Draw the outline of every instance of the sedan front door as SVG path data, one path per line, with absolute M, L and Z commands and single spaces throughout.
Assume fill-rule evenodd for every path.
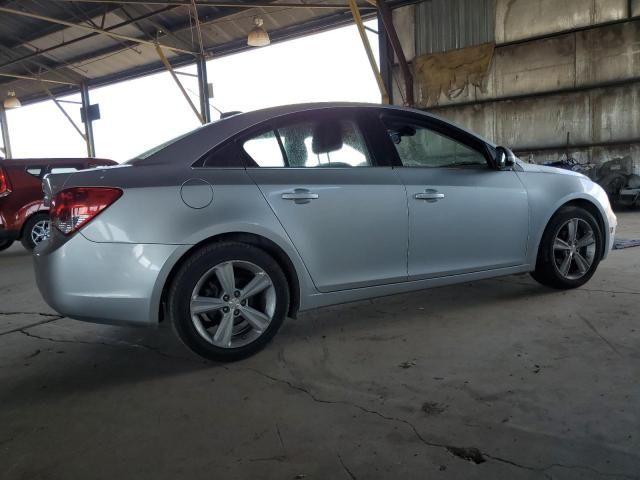
M 390 141 L 394 145 L 398 163 L 403 165 L 396 170 L 407 190 L 409 213 L 409 279 L 413 280 L 492 270 L 521 265 L 525 263 L 529 224 L 529 214 L 527 193 L 516 172 L 491 168 L 488 145 L 471 135 L 438 121 L 431 122 L 412 116 L 399 115 L 383 119 Z

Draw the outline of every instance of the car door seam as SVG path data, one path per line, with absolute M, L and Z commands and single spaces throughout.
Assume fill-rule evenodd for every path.
M 524 190 L 527 197 L 527 206 L 528 220 L 527 224 L 528 226 L 527 237 L 527 241 L 525 247 L 525 255 L 524 257 L 525 263 L 528 258 L 530 251 L 531 244 L 532 238 L 532 205 L 531 205 L 529 192 L 526 184 L 520 176 L 518 171 L 512 170 L 519 182 L 522 186 Z
M 410 202 L 407 186 L 398 173 L 396 167 L 392 167 L 393 172 L 400 183 L 403 187 L 405 193 L 406 213 L 407 220 L 406 235 L 406 253 L 405 257 L 406 267 L 406 281 L 409 281 L 409 268 L 410 246 L 411 248 L 410 239 L 411 235 L 410 234 L 410 209 L 409 200 Z

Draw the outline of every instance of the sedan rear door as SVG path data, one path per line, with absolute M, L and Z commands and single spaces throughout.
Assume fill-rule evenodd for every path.
M 408 221 L 406 196 L 404 186 L 391 167 L 375 156 L 375 141 L 367 134 L 366 123 L 356 109 L 345 109 L 290 116 L 256 132 L 240 141 L 246 158 L 248 173 L 257 184 L 300 254 L 318 290 L 325 292 L 407 281 L 407 241 Z

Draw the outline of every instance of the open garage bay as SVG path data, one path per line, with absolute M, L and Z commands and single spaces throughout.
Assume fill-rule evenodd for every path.
M 3 479 L 144 478 L 337 478 L 352 479 L 375 478 L 639 478 L 640 311 L 640 248 L 613 251 L 589 285 L 566 293 L 545 288 L 523 275 L 344 305 L 302 315 L 296 320 L 288 320 L 272 345 L 248 360 L 226 365 L 208 363 L 187 351 L 164 324 L 158 331 L 88 324 L 57 317 L 42 301 L 34 285 L 30 255 L 16 246 L 0 255 L 2 270 L 0 289 L 0 459 Z M 640 225 L 637 214 L 621 212 L 619 238 L 640 238 Z

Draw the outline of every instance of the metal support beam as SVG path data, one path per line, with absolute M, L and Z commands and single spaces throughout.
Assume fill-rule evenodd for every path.
M 140 21 L 132 16 L 124 6 L 120 6 L 120 11 L 142 31 L 147 35 L 147 37 L 155 40 L 159 40 L 161 32 L 171 38 L 177 45 L 181 45 L 186 49 L 192 49 L 192 44 L 176 35 L 164 25 L 159 23 L 150 16 L 144 18 Z M 181 8 L 177 6 L 168 6 L 160 10 Z M 150 24 L 154 29 L 150 31 L 148 27 L 145 27 L 145 23 Z
M 257 2 L 235 2 L 212 0 L 195 0 L 195 4 L 199 6 L 206 6 L 232 8 L 240 8 L 244 9 L 249 8 L 301 8 L 324 9 L 330 9 L 334 10 L 338 9 L 349 10 L 349 5 L 316 3 L 301 3 L 285 2 L 281 3 Z M 64 2 L 73 1 L 79 3 L 95 3 L 141 5 L 177 5 L 186 6 L 191 5 L 191 0 L 59 0 Z M 357 5 L 363 9 L 376 9 L 371 5 Z
M 9 61 L 0 65 L 0 69 L 29 59 L 33 57 L 40 56 L 63 47 L 68 46 L 101 34 L 97 32 L 93 32 L 86 35 L 62 42 L 43 49 L 41 49 L 21 57 Z M 176 6 L 170 6 L 151 12 L 111 26 L 103 30 L 107 32 L 147 19 L 153 16 L 158 15 L 177 8 Z
M 211 123 L 211 115 L 209 103 L 209 94 L 207 73 L 206 60 L 204 56 L 199 56 L 197 62 L 198 84 L 200 104 L 200 109 L 201 115 L 204 120 L 204 123 Z
M 197 5 L 195 0 L 191 0 L 193 8 L 195 21 L 199 44 L 199 51 L 201 56 L 205 56 L 204 45 L 202 35 L 200 22 Z
M 7 120 L 6 112 L 3 106 L 0 104 L 0 128 L 1 130 L 4 149 L 4 154 L 5 158 L 10 159 L 12 158 L 12 153 L 11 149 L 10 138 Z
M 95 150 L 95 145 L 93 128 L 92 123 L 93 122 L 89 115 L 88 111 L 90 106 L 89 89 L 87 84 L 83 83 L 81 86 L 81 92 L 82 108 L 84 113 L 85 139 L 87 147 L 87 151 L 88 157 L 95 158 L 96 155 Z
M 0 77 L 5 77 L 26 80 L 30 80 L 49 83 L 65 85 L 77 85 L 77 83 L 70 82 L 66 81 L 61 81 L 42 78 L 36 78 L 22 75 L 3 73 L 0 72 Z
M 70 123 L 79 135 L 86 141 L 86 137 L 85 135 L 64 108 L 52 92 L 44 85 L 42 85 L 43 89 L 50 98 L 65 117 Z
M 404 83 L 405 91 L 405 101 L 408 106 L 413 106 L 415 102 L 414 97 L 413 75 L 405 57 L 403 50 L 394 25 L 391 11 L 385 0 L 378 0 L 377 4 L 379 16 L 381 20 L 399 64 Z
M 82 29 L 112 37 L 117 39 L 126 40 L 145 45 L 156 46 L 181 53 L 196 54 L 196 52 L 166 45 L 161 45 L 155 42 L 131 36 L 115 33 L 111 31 L 90 26 L 83 24 L 79 24 L 58 19 L 21 10 L 17 10 L 0 6 L 0 12 L 12 14 L 63 25 L 74 28 Z
M 374 55 L 364 27 L 363 21 L 360 13 L 358 5 L 355 0 L 349 0 L 351 11 L 356 24 L 364 47 L 373 73 L 376 79 L 380 91 L 383 104 L 389 104 L 389 97 L 381 75 L 378 69 Z
M 204 118 L 198 110 L 189 96 L 172 67 L 170 63 L 164 54 L 160 45 L 156 45 L 156 50 L 162 62 L 167 70 L 171 75 L 184 97 L 187 102 L 197 117 L 201 124 L 204 124 L 205 122 Z

